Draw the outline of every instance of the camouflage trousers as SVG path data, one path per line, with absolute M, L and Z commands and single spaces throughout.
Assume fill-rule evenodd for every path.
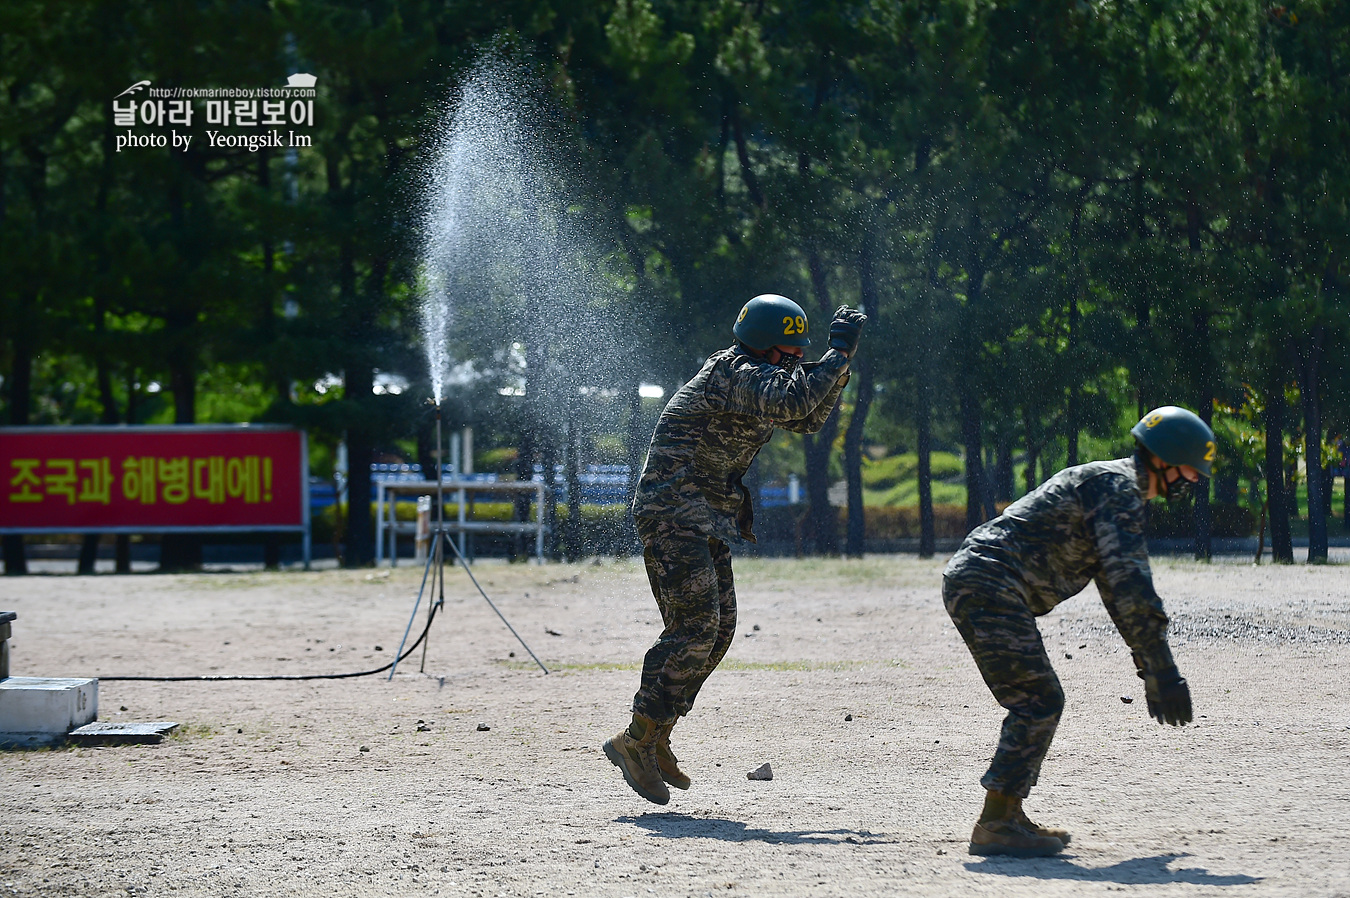
M 688 714 L 703 683 L 722 660 L 734 637 L 736 622 L 736 604 L 729 547 L 722 540 L 659 521 L 638 517 L 636 526 L 644 546 L 644 560 L 651 587 L 664 623 L 663 632 L 645 656 L 640 687 L 633 700 L 633 711 L 660 722 Z
M 1064 694 L 1045 649 L 1035 618 L 1023 598 L 1022 589 L 1015 579 L 996 572 L 971 568 L 943 578 L 943 600 L 948 612 L 972 654 L 985 681 L 998 703 L 1007 710 L 996 752 L 980 783 L 987 789 L 1025 798 L 1038 778 L 1039 772 L 1056 730 L 1064 704 Z

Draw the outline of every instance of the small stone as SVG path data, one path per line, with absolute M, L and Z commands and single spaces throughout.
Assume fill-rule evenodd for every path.
M 242 728 L 238 728 L 237 731 L 238 734 L 242 734 L 243 732 Z
M 1071 653 L 1066 652 L 1065 654 L 1065 658 L 1069 660 L 1072 660 L 1073 656 Z
M 941 848 L 940 848 L 936 850 L 937 855 L 944 855 L 946 854 L 946 850 Z
M 754 624 L 752 628 L 754 631 L 758 631 L 761 629 L 760 625 L 756 624 Z
M 852 721 L 853 719 L 853 715 L 852 717 L 851 713 L 846 713 L 844 717 L 845 722 Z
M 128 707 L 124 705 L 121 705 L 120 708 L 121 711 L 127 711 Z
M 383 647 L 380 645 L 375 645 L 374 647 L 374 651 L 383 651 Z
M 773 774 L 770 763 L 766 762 L 758 768 L 746 774 L 749 780 L 762 781 L 769 781 L 773 779 Z
M 361 745 L 359 749 L 360 752 L 364 753 L 368 753 L 370 750 L 368 746 Z
M 510 657 L 515 657 L 515 653 L 516 652 L 512 651 L 508 653 L 509 658 Z
M 1130 696 L 1126 695 L 1121 695 L 1120 700 L 1125 704 L 1132 704 L 1134 699 Z
M 490 731 L 490 726 L 484 723 L 479 723 L 477 726 L 477 731 L 481 732 Z

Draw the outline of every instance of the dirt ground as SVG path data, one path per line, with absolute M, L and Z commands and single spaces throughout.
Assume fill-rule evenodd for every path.
M 611 896 L 1094 895 L 1098 894 L 1350 896 L 1350 578 L 1344 565 L 1283 567 L 1155 561 L 1155 579 L 1174 619 L 1173 648 L 1194 692 L 1197 724 L 1180 730 L 1151 722 L 1127 652 L 1091 588 L 1041 620 L 1068 698 L 1063 723 L 1028 808 L 1034 818 L 1072 830 L 1074 845 L 1056 860 L 978 859 L 965 851 L 1001 716 L 939 602 L 941 562 L 878 555 L 861 561 L 738 560 L 738 639 L 672 741 L 695 785 L 659 808 L 633 794 L 599 748 L 624 723 L 644 652 L 660 628 L 641 568 L 631 560 L 542 566 L 481 562 L 473 569 L 490 596 L 552 673 L 544 675 L 460 569 L 446 568 L 446 612 L 433 623 L 423 673 L 420 652 L 401 663 L 396 676 L 301 682 L 100 682 L 100 720 L 179 720 L 179 732 L 160 745 L 0 752 L 0 895 L 372 896 Z M 12 647 L 14 676 L 71 676 L 334 673 L 369 669 L 389 661 L 408 623 L 422 570 L 406 565 L 395 570 L 7 578 L 0 580 L 0 609 L 18 611 Z M 745 774 L 769 761 L 773 781 L 750 781 Z

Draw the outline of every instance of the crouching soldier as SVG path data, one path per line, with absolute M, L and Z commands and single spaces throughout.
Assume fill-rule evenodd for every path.
M 776 427 L 808 434 L 819 430 L 833 410 L 848 379 L 849 359 L 856 349 L 867 316 L 846 306 L 837 310 L 830 327 L 829 348 L 817 363 L 801 363 L 810 328 L 802 307 L 786 297 L 766 293 L 745 303 L 734 325 L 735 344 L 710 356 L 696 376 L 675 393 L 659 418 L 632 505 L 649 580 L 664 623 L 662 634 L 646 655 L 629 726 L 604 744 L 605 754 L 638 794 L 657 805 L 669 802 L 668 785 L 687 790 L 691 780 L 679 768 L 668 741 L 676 721 L 689 712 L 703 683 L 724 657 L 735 633 L 736 607 L 729 543 L 741 539 L 753 541 L 751 496 L 741 479 Z
M 1144 535 L 1146 501 L 1159 496 L 1170 499 L 1186 493 L 1199 476 L 1210 477 L 1216 447 L 1210 427 L 1189 410 L 1168 406 L 1149 412 L 1131 431 L 1137 442 L 1133 457 L 1066 468 L 970 533 L 944 571 L 943 602 L 995 698 L 1007 710 L 996 752 L 981 782 L 988 793 L 969 845 L 971 854 L 1048 855 L 1061 851 L 1071 840 L 1068 832 L 1031 823 L 1021 806 L 1036 781 L 1061 715 L 1064 696 L 1034 620 L 1094 581 L 1111 618 L 1132 652 L 1138 675 L 1143 679 L 1149 714 L 1163 724 L 1184 725 L 1193 719 L 1189 691 L 1174 662 L 1167 641 L 1168 618 L 1153 586 Z

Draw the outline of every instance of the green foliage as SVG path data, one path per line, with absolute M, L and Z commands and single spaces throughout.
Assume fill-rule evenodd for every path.
M 916 453 L 902 453 L 877 460 L 865 459 L 862 469 L 864 487 L 878 491 L 890 490 L 907 481 L 917 481 L 918 461 Z M 951 453 L 935 452 L 930 455 L 930 468 L 932 476 L 935 480 L 955 479 L 963 473 L 963 466 L 959 457 Z
M 576 183 L 568 216 L 597 223 L 595 270 L 624 336 L 557 363 L 546 387 L 568 392 L 575 369 L 591 365 L 613 379 L 585 410 L 583 462 L 624 463 L 644 443 L 662 403 L 646 399 L 630 432 L 625 390 L 640 381 L 677 386 L 729 338 L 730 317 L 749 296 L 770 290 L 793 296 L 820 326 L 837 303 L 866 304 L 870 322 L 823 478 L 844 478 L 843 432 L 865 383 L 873 400 L 861 442 L 893 453 L 861 464 L 865 505 L 901 508 L 918 503 L 916 448 L 922 428 L 933 445 L 933 502 L 970 502 L 960 457 L 1012 464 L 1015 493 L 1061 463 L 1124 455 L 1138 411 L 1167 402 L 1215 412 L 1220 476 L 1239 481 L 1244 503 L 1260 512 L 1270 428 L 1286 461 L 1350 431 L 1346 353 L 1350 324 L 1350 205 L 1350 11 L 1332 0 L 1272 7 L 1230 0 L 1183 4 L 906 1 L 767 4 L 641 0 L 364 5 L 298 0 L 270 4 L 68 4 L 15 0 L 0 11 L 5 57 L 0 86 L 0 418 L 6 424 L 286 421 L 309 430 L 315 472 L 329 475 L 339 439 L 358 460 L 387 447 L 427 456 L 426 373 L 419 344 L 414 199 L 425 182 L 433 124 L 482 47 L 492 44 L 524 65 L 559 114 L 540 133 Z M 114 151 L 110 97 L 136 79 L 182 87 L 275 85 L 296 69 L 318 75 L 313 147 L 292 154 L 211 148 L 199 127 L 191 150 Z M 527 418 L 496 392 L 512 352 L 548 339 L 511 318 L 521 297 L 494 297 L 490 337 L 457 342 L 454 355 L 489 375 L 450 414 L 479 427 L 477 469 L 511 473 Z M 801 438 L 780 434 L 758 457 L 761 482 L 805 474 Z M 408 382 L 405 394 L 375 393 L 376 371 Z
M 865 506 L 916 506 L 918 498 L 917 454 L 903 453 L 878 460 L 864 459 L 862 470 Z M 933 502 L 937 505 L 963 505 L 966 497 L 966 488 L 962 480 L 964 467 L 959 457 L 948 452 L 933 452 L 930 457 Z

